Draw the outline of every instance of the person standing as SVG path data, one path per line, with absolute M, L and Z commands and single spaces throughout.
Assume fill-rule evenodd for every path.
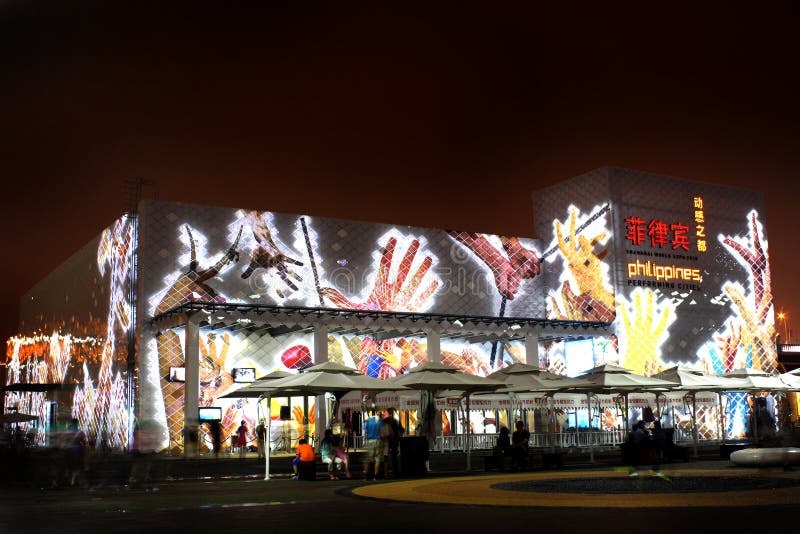
M 247 425 L 245 420 L 242 420 L 240 425 L 236 431 L 236 441 L 235 445 L 239 448 L 239 455 L 240 459 L 244 459 L 245 457 L 247 442 L 247 436 L 248 430 Z
M 266 426 L 263 419 L 259 423 L 256 428 L 256 432 L 258 441 L 258 458 L 263 460 L 266 456 Z
M 88 473 L 88 440 L 84 431 L 79 428 L 79 422 L 77 418 L 72 418 L 69 426 L 70 430 L 66 448 L 67 468 L 68 473 L 67 477 L 70 487 L 79 482 L 79 477 Z M 88 484 L 88 476 L 86 480 Z
M 212 440 L 212 448 L 215 458 L 219 458 L 222 440 L 222 431 L 220 422 L 216 420 L 210 422 L 210 432 Z
M 391 476 L 395 477 L 399 476 L 400 470 L 399 448 L 400 444 L 400 439 L 404 431 L 403 427 L 395 417 L 395 408 L 389 407 L 383 420 L 383 434 L 386 440 L 386 445 L 388 450 L 387 473 L 386 478 L 389 478 L 388 468 L 391 468 Z
M 373 412 L 371 416 L 365 424 L 366 446 L 366 455 L 364 461 L 364 477 L 368 480 L 373 478 L 377 478 L 381 468 L 381 464 L 383 457 L 383 445 L 381 437 L 381 429 L 383 424 L 381 418 Z M 370 472 L 370 465 L 374 465 L 374 470 Z

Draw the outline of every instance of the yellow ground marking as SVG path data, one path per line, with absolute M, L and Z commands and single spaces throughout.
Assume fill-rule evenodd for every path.
M 800 504 L 800 492 L 797 487 L 721 492 L 616 493 L 612 494 L 536 492 L 503 490 L 490 487 L 496 484 L 532 480 L 572 479 L 581 478 L 619 478 L 628 477 L 628 472 L 619 470 L 594 470 L 544 473 L 523 473 L 503 476 L 489 475 L 414 480 L 362 486 L 352 490 L 355 495 L 378 499 L 431 503 L 500 506 L 545 507 L 588 507 L 607 508 L 737 506 Z M 754 469 L 742 470 L 691 469 L 687 470 L 662 470 L 664 476 L 705 477 L 725 477 L 758 476 L 800 478 L 799 473 L 777 471 L 765 472 Z M 648 476 L 644 470 L 639 476 Z

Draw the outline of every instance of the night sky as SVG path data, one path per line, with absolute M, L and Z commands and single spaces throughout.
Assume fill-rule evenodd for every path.
M 699 8 L 679 9 L 670 4 L 572 3 L 568 9 L 464 7 L 456 3 L 415 8 L 400 2 L 376 2 L 384 7 L 338 9 L 316 6 L 226 10 L 189 4 L 168 9 L 147 3 L 36 2 L 0 0 L 0 169 L 3 205 L 0 336 L 17 333 L 19 297 L 126 210 L 126 179 L 149 180 L 144 196 L 177 201 L 534 237 L 531 195 L 535 190 L 608 164 L 764 192 L 776 311 L 787 310 L 790 329 L 800 330 L 800 287 L 795 266 L 800 138 L 798 3 L 758 3 L 747 10 Z

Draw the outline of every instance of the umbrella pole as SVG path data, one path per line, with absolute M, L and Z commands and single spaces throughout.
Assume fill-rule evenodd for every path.
M 696 414 L 696 398 L 695 394 L 692 394 L 692 411 L 693 433 L 693 446 L 694 448 L 693 453 L 693 457 L 696 458 L 698 457 L 698 434 Z
M 466 470 L 469 471 L 471 470 L 471 462 L 470 439 L 470 413 L 469 392 L 466 395 L 466 443 L 465 447 L 466 451 Z
M 553 395 L 549 395 L 550 415 L 550 420 L 549 424 L 550 428 L 550 449 L 552 454 L 556 453 L 555 452 L 555 430 L 556 418 L 554 408 L 554 402 Z
M 591 397 L 591 393 L 587 393 L 587 407 L 588 413 L 589 435 L 588 434 L 589 441 L 590 463 L 594 464 L 595 463 L 593 442 L 591 428 L 592 420 Z M 577 423 L 576 425 L 576 433 L 577 431 Z
M 750 396 L 752 401 L 751 404 L 751 408 L 753 432 L 754 440 L 753 445 L 758 447 L 758 416 L 756 408 L 757 406 L 757 397 L 751 394 Z
M 303 433 L 304 433 L 303 437 L 311 442 L 309 434 L 309 410 L 308 395 L 303 395 L 303 421 L 302 419 L 303 427 Z
M 629 393 L 625 392 L 624 426 L 625 430 L 625 435 L 627 436 L 629 429 Z
M 266 397 L 267 403 L 266 411 L 267 425 L 265 439 L 265 475 L 264 480 L 270 480 L 270 476 L 269 472 L 270 466 L 270 456 L 271 418 L 271 400 L 269 396 Z
M 721 392 L 718 392 L 719 415 L 718 419 L 720 422 L 720 434 L 722 443 L 724 444 L 726 440 L 725 422 L 724 409 L 723 410 L 722 396 Z

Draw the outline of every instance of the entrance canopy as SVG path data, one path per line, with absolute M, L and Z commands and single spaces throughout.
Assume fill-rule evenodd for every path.
M 437 332 L 441 338 L 458 338 L 473 342 L 525 340 L 529 336 L 536 335 L 540 341 L 598 336 L 607 336 L 613 333 L 611 323 L 603 322 L 474 316 L 379 311 L 256 305 L 212 302 L 189 302 L 171 309 L 154 317 L 152 323 L 158 330 L 186 325 L 190 317 L 199 314 L 200 325 L 218 329 L 246 330 L 254 332 L 261 328 L 281 329 L 286 333 L 325 325 L 330 333 L 356 332 L 382 339 L 407 336 L 422 335 L 432 330 Z

